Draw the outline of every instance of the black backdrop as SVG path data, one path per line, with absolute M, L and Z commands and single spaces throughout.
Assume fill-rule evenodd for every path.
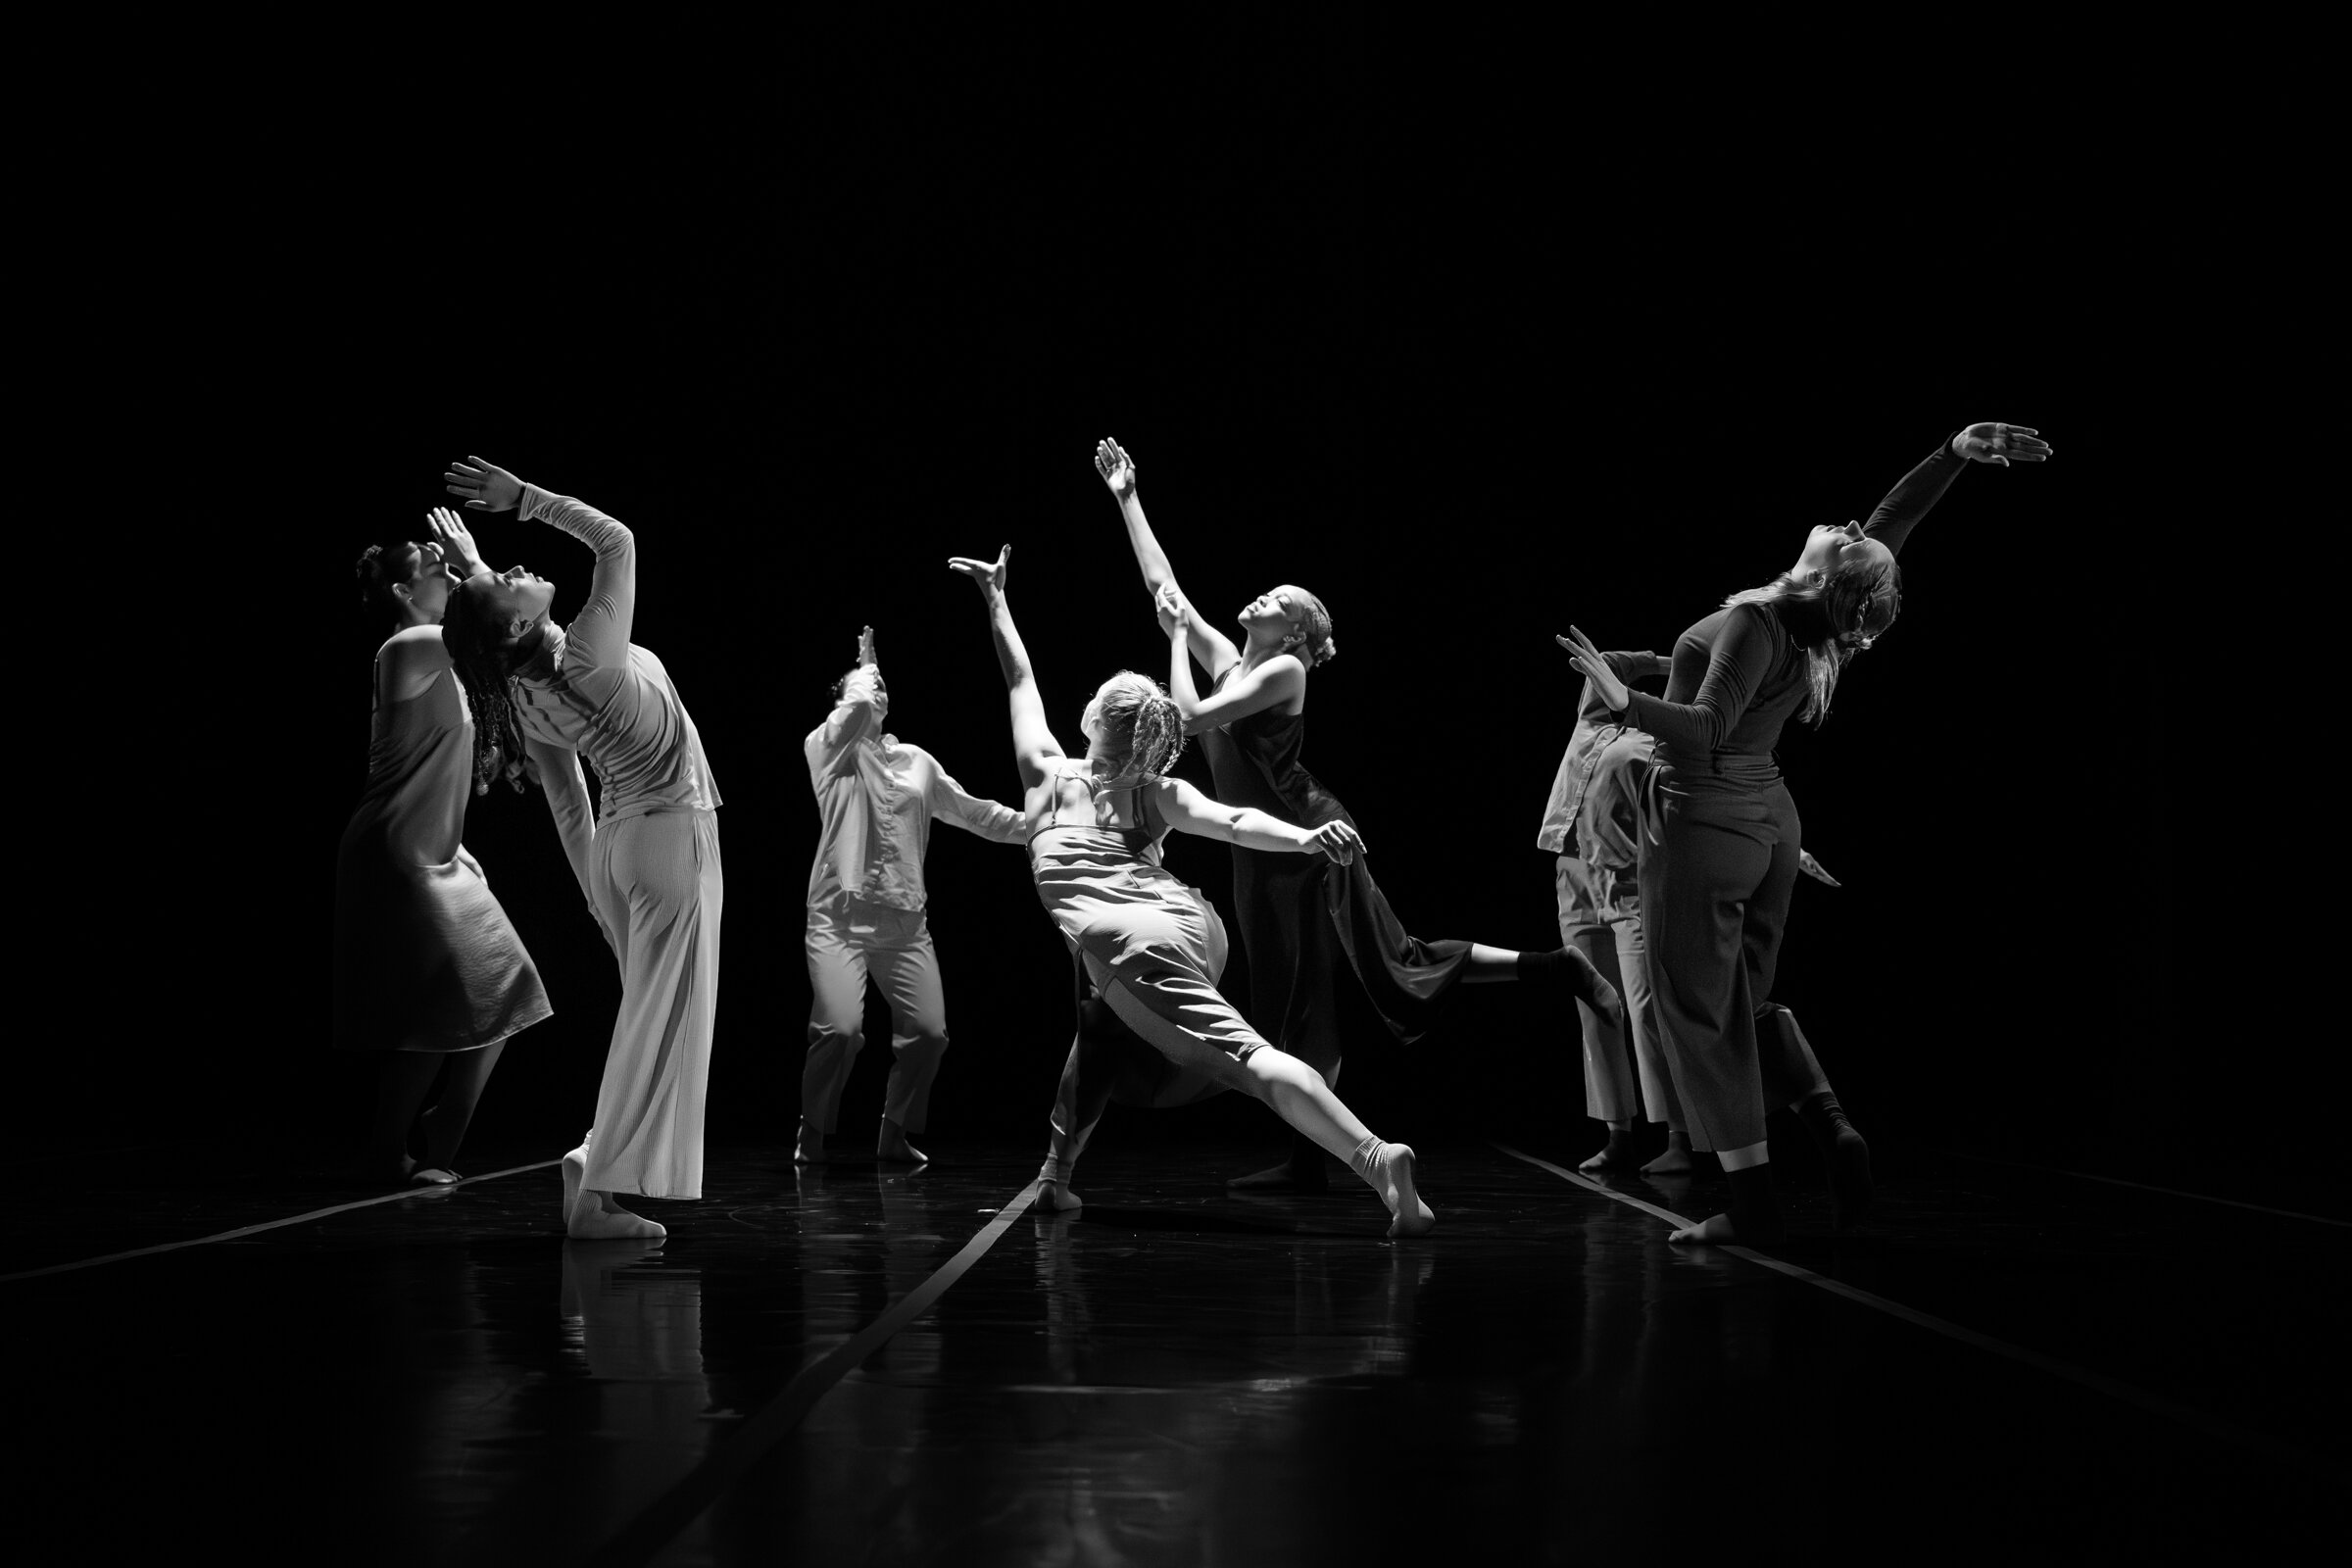
M 289 220 L 229 234 L 226 261 L 189 263 L 187 401 L 222 430 L 194 518 L 292 591 L 228 589 L 220 658 L 174 636 L 121 653 L 129 690 L 157 689 L 168 765 L 143 744 L 92 793 L 128 823 L 75 906 L 109 939 L 75 957 L 127 1023 L 118 1044 L 50 1061 L 108 1127 L 327 1136 L 362 1112 L 365 1085 L 323 1043 L 333 846 L 363 777 L 370 648 L 347 575 L 363 544 L 416 536 L 447 459 L 473 452 L 629 521 L 641 550 L 640 640 L 662 653 L 697 718 L 722 790 L 728 895 L 711 1127 L 725 1138 L 788 1138 L 808 996 L 798 940 L 815 818 L 799 751 L 863 623 L 876 626 L 899 735 L 928 747 L 975 792 L 1012 797 L 1002 692 L 973 592 L 944 561 L 1015 544 L 1014 600 L 1063 739 L 1097 679 L 1166 657 L 1089 450 L 1107 433 L 1138 455 L 1151 513 L 1189 589 L 1224 613 L 1277 580 L 1306 583 L 1333 607 L 1343 656 L 1313 681 L 1308 760 L 1363 822 L 1380 880 L 1413 931 L 1522 946 L 1553 942 L 1549 861 L 1532 842 L 1577 690 L 1553 631 L 1659 649 L 1729 591 L 1768 579 L 1815 522 L 1858 516 L 1945 431 L 1991 416 L 2040 427 L 2057 462 L 1966 473 L 1906 553 L 1905 618 L 1846 681 L 1830 724 L 1783 748 L 1812 849 L 1845 887 L 1800 887 L 1782 980 L 1850 1104 L 1890 1151 L 1954 1145 L 2164 1179 L 2182 1142 L 2242 1155 L 2265 1135 L 2215 1119 L 2200 1051 L 2260 999 L 2214 1005 L 2182 900 L 2213 876 L 2188 825 L 2182 725 L 2220 701 L 2140 629 L 2178 571 L 2158 544 L 2183 523 L 2174 397 L 2210 349 L 2192 314 L 2151 326 L 2146 301 L 2199 285 L 2187 225 L 2119 194 L 2109 140 L 2036 141 L 2027 88 L 1989 76 L 1905 113 L 1710 95 L 1652 63 L 1530 64 L 1505 36 L 1394 34 L 1328 19 L 1105 62 L 1035 22 L 1008 38 L 677 33 L 613 66 L 370 85 L 314 123 L 254 132 Z M 941 829 L 929 868 L 955 1038 L 933 1109 L 941 1139 L 1038 1131 L 1067 1034 L 1067 970 L 1015 854 Z M 478 1137 L 561 1148 L 587 1116 L 617 985 L 534 797 L 476 801 L 466 834 L 543 968 L 559 1016 L 514 1043 L 485 1102 Z M 1451 1022 L 1407 1054 L 1358 1012 L 1349 1096 L 1381 1128 L 1489 1131 L 1572 1149 L 1582 1101 L 1567 1033 L 1508 990 L 1466 993 Z M 484 554 L 554 576 L 559 618 L 578 606 L 588 556 L 550 529 L 483 519 Z M 1227 883 L 1223 850 L 1180 842 L 1171 859 L 1214 895 Z M 2224 1163 L 2185 1185 L 2274 1191 L 2269 1172 Z M 850 1090 L 853 1120 L 878 1102 L 878 1046 Z M 2119 133 L 2165 134 L 2156 110 L 2116 105 Z

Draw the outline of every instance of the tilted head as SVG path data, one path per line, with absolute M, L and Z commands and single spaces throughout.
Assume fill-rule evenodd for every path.
M 1816 590 L 1840 646 L 1854 652 L 1867 647 L 1891 624 L 1899 611 L 1900 572 L 1893 552 L 1853 521 L 1842 526 L 1823 525 L 1813 528 L 1789 577 L 1797 588 Z
M 1310 669 L 1336 657 L 1332 618 L 1318 596 L 1295 585 L 1283 585 L 1267 592 L 1244 607 L 1238 621 L 1250 636 L 1278 642 L 1281 651 L 1294 654 Z
M 445 560 L 439 543 L 409 541 L 394 547 L 369 546 L 360 557 L 355 568 L 365 606 L 371 615 L 403 625 L 437 624 L 443 620 L 447 602 L 459 579 L 452 564 Z
M 482 573 L 467 580 L 450 594 L 442 628 L 444 647 L 472 706 L 475 719 L 475 793 L 485 793 L 492 777 L 503 776 L 518 791 L 522 789 L 524 745 L 508 685 L 524 642 L 545 626 L 554 589 L 552 583 L 517 566 L 503 574 Z
M 887 682 L 876 665 L 859 664 L 855 666 L 834 682 L 831 688 L 832 701 L 838 706 L 848 696 L 858 695 L 857 684 L 863 678 L 870 681 L 872 701 L 876 710 L 876 724 L 887 719 L 889 709 Z
M 1096 756 L 1116 763 L 1115 775 L 1163 775 L 1181 754 L 1184 742 L 1181 711 L 1156 681 L 1134 671 L 1122 670 L 1102 683 L 1085 710 L 1081 726 Z

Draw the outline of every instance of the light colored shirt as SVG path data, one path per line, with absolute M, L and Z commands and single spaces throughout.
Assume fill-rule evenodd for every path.
M 922 866 L 932 820 L 945 821 L 995 842 L 1018 845 L 1026 840 L 1019 812 L 999 803 L 972 797 L 925 751 L 882 731 L 877 666 L 865 665 L 851 672 L 833 713 L 805 739 L 805 750 L 822 827 L 808 895 L 811 908 L 848 897 L 903 909 L 921 910 L 927 902 Z
M 1551 789 L 1537 842 L 1539 849 L 1575 856 L 1597 867 L 1631 871 L 1638 861 L 1638 800 L 1643 771 L 1650 765 L 1656 746 L 1651 736 L 1616 721 L 1587 679 L 1581 692 L 1577 720 Z M 1658 660 L 1646 653 L 1604 653 L 1618 678 L 1631 681 L 1655 672 Z
M 550 627 L 540 653 L 515 674 L 511 693 L 526 741 L 576 752 L 599 778 L 598 824 L 660 811 L 714 809 L 721 804 L 698 733 L 662 661 L 631 640 L 636 588 L 634 539 L 624 524 L 577 501 L 525 484 L 519 515 L 547 522 L 588 544 L 597 554 L 589 600 L 565 629 Z

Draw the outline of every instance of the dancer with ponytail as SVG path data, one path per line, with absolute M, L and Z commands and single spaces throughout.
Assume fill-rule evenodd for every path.
M 1233 850 L 1234 905 L 1249 964 L 1250 1016 L 1283 1049 L 1336 1083 L 1342 1061 L 1332 987 L 1334 974 L 1349 969 L 1396 1038 L 1410 1045 L 1429 1028 L 1431 1005 L 1454 985 L 1530 980 L 1553 983 L 1614 1023 L 1623 1015 L 1619 998 L 1586 955 L 1571 947 L 1526 952 L 1458 940 L 1422 941 L 1407 933 L 1364 864 L 1267 854 L 1238 843 Z M 1096 447 L 1095 466 L 1118 504 L 1136 559 L 1171 645 L 1169 689 L 1184 717 L 1184 733 L 1200 737 L 1218 798 L 1307 829 L 1353 820 L 1340 800 L 1300 763 L 1309 674 L 1337 655 L 1331 616 L 1320 598 L 1294 584 L 1275 588 L 1242 608 L 1242 648 L 1194 612 L 1142 509 L 1134 460 L 1107 438 Z M 1241 1191 L 1316 1191 L 1325 1187 L 1326 1169 L 1310 1142 L 1297 1138 L 1285 1163 L 1228 1183 Z M 1205 697 L 1195 686 L 1194 662 L 1211 680 Z
M 592 1132 L 563 1159 L 564 1226 L 576 1238 L 660 1238 L 664 1227 L 620 1205 L 615 1194 L 690 1200 L 701 1196 L 705 1096 L 714 1019 L 724 885 L 715 813 L 721 802 L 695 727 L 660 659 L 632 640 L 637 584 L 634 538 L 627 526 L 580 502 L 524 484 L 509 472 L 472 457 L 442 476 L 471 511 L 508 512 L 549 523 L 589 545 L 596 557 L 588 603 L 566 628 L 549 621 L 555 584 L 520 567 L 470 577 L 451 599 L 443 635 L 479 716 L 476 790 L 503 776 L 519 791 L 526 771 L 543 787 L 569 863 L 621 970 L 622 997 L 603 1075 Z M 582 757 L 598 773 L 601 794 L 592 814 L 580 766 Z
M 956 557 L 950 567 L 971 578 L 981 593 L 1007 687 L 1015 753 L 1026 792 L 1023 811 L 1039 896 L 1106 1009 L 1168 1063 L 1157 1077 L 1171 1104 L 1229 1088 L 1253 1096 L 1362 1177 L 1391 1210 L 1390 1236 L 1419 1235 L 1436 1221 L 1415 1188 L 1413 1152 L 1371 1135 L 1313 1069 L 1252 1031 L 1214 989 L 1224 955 L 1223 927 L 1211 906 L 1160 865 L 1160 841 L 1170 829 L 1246 845 L 1267 855 L 1322 855 L 1343 865 L 1355 859 L 1362 842 L 1351 824 L 1334 819 L 1308 829 L 1211 799 L 1164 773 L 1182 747 L 1182 720 L 1175 704 L 1148 678 L 1124 670 L 1103 683 L 1084 711 L 1087 754 L 1070 760 L 1047 726 L 1041 695 L 1006 601 L 1009 546 L 993 562 Z M 1041 1200 L 1054 1208 L 1080 1205 L 1069 1185 L 1072 1166 L 1113 1086 L 1086 1060 L 1083 1038 L 1066 1063 Z
M 1645 787 L 1639 889 L 1659 1024 L 1675 1091 L 1696 1147 L 1715 1151 L 1730 1180 L 1730 1209 L 1671 1235 L 1676 1242 L 1773 1244 L 1785 1235 L 1771 1184 L 1765 1118 L 1770 1105 L 1794 1109 L 1828 1159 L 1838 1229 L 1858 1221 L 1872 1200 L 1869 1157 L 1790 1011 L 1770 1002 L 1784 925 L 1802 859 L 1800 819 L 1772 753 L 1790 715 L 1821 723 L 1844 667 L 1892 624 L 1900 608 L 1899 548 L 1967 464 L 2041 463 L 2051 452 L 2034 429 L 1986 421 L 1959 430 L 1900 480 L 1864 524 L 1814 527 L 1793 566 L 1763 587 L 1736 594 L 1678 639 L 1663 699 L 1634 692 L 1580 629 L 1559 639 L 1611 715 L 1656 738 L 1657 754 Z
M 453 513 L 438 508 L 428 517 L 429 541 L 368 549 L 357 567 L 364 602 L 371 615 L 394 629 L 375 655 L 368 784 L 338 848 L 331 1035 L 339 1049 L 380 1053 L 379 1095 L 363 1174 L 369 1181 L 436 1186 L 456 1183 L 455 1158 L 506 1038 L 552 1014 L 536 969 L 476 860 L 460 842 L 473 760 L 474 724 L 443 645 L 440 623 L 458 582 L 481 568 L 469 535 Z M 423 1164 L 409 1154 L 409 1135 L 421 1122 Z M 418 1112 L 437 1078 L 442 1088 L 431 1108 Z

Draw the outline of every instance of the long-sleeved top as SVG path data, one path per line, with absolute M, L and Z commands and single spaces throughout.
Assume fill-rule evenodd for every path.
M 1669 760 L 1688 767 L 1765 766 L 1788 717 L 1801 709 L 1807 689 L 1805 648 L 1827 639 L 1831 632 L 1817 605 L 1785 599 L 1769 604 L 1737 604 L 1715 612 L 1687 629 L 1677 641 L 1664 698 L 1633 693 L 1622 715 L 1626 722 L 1655 736 Z M 1911 529 L 1938 500 L 1968 461 L 1951 453 L 1949 437 L 1908 473 L 1875 508 L 1866 530 L 1897 554 Z
M 1554 779 L 1537 842 L 1539 848 L 1557 854 L 1572 854 L 1602 868 L 1630 869 L 1637 863 L 1639 775 L 1655 751 L 1653 738 L 1617 720 L 1589 678 L 1583 685 L 1573 733 Z M 1629 681 L 1663 672 L 1665 662 L 1648 653 L 1607 652 L 1602 656 L 1620 679 Z
M 590 886 L 587 856 L 598 826 L 661 811 L 715 809 L 722 803 L 697 731 L 661 660 L 631 640 L 636 588 L 634 539 L 626 525 L 579 502 L 525 483 L 518 515 L 550 523 L 589 545 L 596 555 L 588 603 L 564 629 L 549 625 L 541 648 L 509 682 L 512 699 L 573 870 L 586 891 Z M 578 762 L 584 760 L 600 781 L 593 825 Z
M 925 751 L 883 731 L 878 666 L 864 664 L 847 677 L 836 709 L 805 739 L 805 750 L 822 825 L 808 895 L 812 908 L 847 896 L 906 910 L 922 910 L 927 898 L 922 869 L 932 820 L 946 821 L 994 842 L 1016 845 L 1026 842 L 1020 812 L 999 803 L 972 797 Z

